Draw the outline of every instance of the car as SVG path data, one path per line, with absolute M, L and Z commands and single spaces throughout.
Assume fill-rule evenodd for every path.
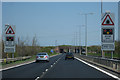
M 87 52 L 83 51 L 81 52 L 85 54 Z
M 40 52 L 42 53 L 38 53 L 36 56 L 36 62 L 41 61 L 45 61 L 49 62 L 49 57 L 48 53 L 44 52 Z
M 68 52 L 67 54 L 66 52 L 65 60 L 69 59 L 73 59 L 74 61 L 74 56 L 72 52 Z
M 82 51 L 82 54 L 85 55 L 87 53 L 84 51 Z

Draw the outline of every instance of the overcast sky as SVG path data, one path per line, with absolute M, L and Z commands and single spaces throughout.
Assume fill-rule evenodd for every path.
M 57 39 L 57 45 L 74 45 L 74 36 L 77 31 L 77 45 L 79 42 L 79 36 L 78 34 L 80 25 L 85 25 L 85 17 L 84 15 L 80 15 L 80 13 L 95 13 L 92 15 L 88 15 L 88 20 L 87 18 L 88 24 L 87 22 L 88 30 L 88 45 L 100 45 L 101 43 L 101 24 L 100 26 L 101 20 L 101 3 L 99 2 L 35 2 L 3 2 L 2 7 L 2 18 L 3 32 L 4 30 L 4 25 L 7 24 L 11 24 L 16 26 L 16 41 L 19 36 L 21 39 L 22 40 L 27 40 L 30 45 L 32 43 L 32 39 L 36 34 L 38 45 L 43 46 L 54 46 Z M 115 25 L 116 35 L 115 39 L 119 38 L 118 37 L 118 18 L 117 20 L 118 14 L 118 3 L 116 2 L 104 2 L 103 5 L 103 12 L 107 11 L 105 10 L 110 10 L 111 12 L 115 14 Z M 81 40 L 82 45 L 85 45 L 85 29 L 83 26 L 81 29 Z

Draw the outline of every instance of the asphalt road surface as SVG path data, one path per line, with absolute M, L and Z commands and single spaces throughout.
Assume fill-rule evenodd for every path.
M 10 78 L 8 79 L 13 78 L 17 78 L 15 79 L 20 78 L 33 78 L 34 79 L 39 76 L 42 75 L 42 71 L 43 72 L 48 68 L 49 68 L 51 64 L 52 64 L 62 56 L 60 55 L 56 56 L 50 58 L 50 62 L 36 62 L 38 63 L 34 62 L 30 64 L 19 67 L 14 68 L 2 71 L 2 78 Z
M 55 56 L 50 58 L 50 62 L 41 62 L 35 63 L 35 62 L 30 64 L 15 68 L 2 71 L 3 77 L 4 78 L 9 78 L 7 79 L 13 78 L 17 79 L 18 78 L 30 78 L 34 80 L 36 79 L 36 80 L 41 78 L 45 79 L 43 78 L 52 78 L 50 79 L 55 78 L 99 78 L 100 80 L 104 79 L 111 80 L 109 79 L 115 80 L 117 80 L 108 75 L 93 68 L 83 63 L 76 59 L 72 60 L 74 59 L 65 60 L 65 55 L 57 55 L 59 56 Z

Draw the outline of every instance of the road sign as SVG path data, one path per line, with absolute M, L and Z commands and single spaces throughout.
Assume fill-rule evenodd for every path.
M 101 50 L 108 51 L 114 51 L 115 49 L 115 44 L 114 46 L 115 41 L 114 38 L 115 34 L 113 33 L 115 33 L 114 26 L 115 26 L 114 21 L 114 14 L 109 12 L 105 12 L 107 13 L 102 14 L 102 19 L 101 23 L 102 21 L 101 26 Z
M 9 53 L 15 53 L 15 46 L 13 47 L 6 47 L 4 48 L 4 52 Z
M 114 23 L 110 16 L 110 14 L 107 14 L 104 19 L 102 23 L 102 25 L 106 25 L 110 26 L 113 25 L 114 27 Z
M 15 34 L 15 33 L 10 25 L 6 32 L 6 34 Z
M 5 46 L 13 47 L 15 45 L 14 36 L 6 36 Z
M 9 53 L 14 53 L 15 51 L 15 26 L 7 25 L 5 25 L 5 37 L 4 35 L 5 39 L 4 46 L 5 44 L 4 48 L 4 52 Z
M 6 24 L 5 27 L 5 33 L 9 27 L 9 24 Z
M 107 13 L 102 13 L 101 20 L 101 27 L 114 27 L 115 25 L 114 20 L 115 18 L 114 13 L 106 12 Z
M 54 52 L 52 48 L 51 50 L 52 54 Z
M 115 46 L 114 43 L 108 44 L 104 44 L 106 43 L 102 44 L 102 48 L 101 46 L 102 50 L 107 51 L 114 51 L 115 50 Z
M 114 43 L 114 28 L 102 28 L 102 33 L 101 31 L 102 35 L 101 38 L 103 43 Z

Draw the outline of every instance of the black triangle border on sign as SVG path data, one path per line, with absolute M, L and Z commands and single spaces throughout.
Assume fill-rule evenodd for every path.
M 12 28 L 11 26 L 10 26 L 6 32 L 6 34 L 15 34 L 15 33 Z M 14 32 L 12 33 L 8 33 L 8 32 L 10 28 L 11 28 L 11 30 Z
M 102 25 L 110 25 L 110 26 L 114 25 L 114 23 L 109 15 L 107 15 L 102 23 Z M 104 23 L 106 20 L 108 16 L 109 18 L 112 23 L 113 24 L 104 24 Z

